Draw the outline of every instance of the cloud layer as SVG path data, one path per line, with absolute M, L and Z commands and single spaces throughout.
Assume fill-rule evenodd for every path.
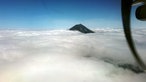
M 136 74 L 130 70 L 121 68 L 115 65 L 120 64 L 128 64 L 137 65 L 128 48 L 122 31 L 121 29 L 95 29 L 96 33 L 88 34 L 83 34 L 75 31 L 61 30 L 34 31 L 32 30 L 1 30 L 0 33 L 0 82 L 145 82 L 146 78 L 146 73 Z M 146 34 L 145 30 L 133 30 L 135 41 L 139 52 L 146 63 L 146 57 L 145 53 L 146 45 L 146 39 L 144 38 Z

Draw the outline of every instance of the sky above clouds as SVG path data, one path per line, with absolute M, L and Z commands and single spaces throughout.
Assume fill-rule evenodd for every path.
M 121 18 L 121 0 L 0 0 L 0 28 L 29 28 L 33 29 L 37 28 L 54 29 L 67 29 L 73 26 L 73 25 L 81 23 L 85 25 L 90 28 L 120 28 L 122 27 Z M 134 15 L 132 19 L 133 21 L 132 26 L 135 27 L 144 27 L 146 24 L 142 23 L 144 22 L 136 21 Z M 134 13 L 134 8 L 133 11 Z

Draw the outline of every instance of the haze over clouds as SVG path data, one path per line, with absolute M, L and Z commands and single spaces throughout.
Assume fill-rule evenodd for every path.
M 115 65 L 120 64 L 128 64 L 137 65 L 134 60 L 127 46 L 123 33 L 121 29 L 96 29 L 96 33 L 87 34 L 83 34 L 79 32 L 75 31 L 61 30 L 43 30 L 39 31 L 31 30 L 0 30 L 0 82 L 146 82 L 146 74 L 144 73 L 136 74 L 130 70 L 121 68 Z M 135 30 L 133 31 L 136 44 L 141 56 L 146 63 L 146 57 L 145 53 L 146 45 L 146 40 L 145 36 L 146 34 L 146 30 L 140 29 L 142 30 Z

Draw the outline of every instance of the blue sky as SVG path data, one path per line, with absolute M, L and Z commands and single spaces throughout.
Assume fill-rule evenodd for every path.
M 90 28 L 120 28 L 122 27 L 121 18 L 121 12 L 120 8 L 121 0 L 0 0 L 0 28 L 18 28 L 43 29 L 67 29 L 73 26 L 73 25 L 81 23 Z M 137 21 L 134 16 L 132 18 L 133 22 L 132 20 L 133 27 L 142 27 L 146 26 L 146 24 L 143 22 Z M 134 8 L 133 11 L 134 13 Z

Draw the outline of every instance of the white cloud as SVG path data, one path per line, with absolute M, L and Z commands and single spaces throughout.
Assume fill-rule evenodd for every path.
M 88 34 L 84 34 L 77 32 L 75 32 L 64 30 L 30 31 L 20 30 L 1 30 L 0 33 L 0 70 L 0 82 L 145 82 L 146 78 L 146 74 L 142 73 L 141 74 L 137 74 L 128 69 L 126 70 L 113 64 L 120 63 L 124 64 L 127 63 L 135 65 L 136 64 L 127 46 L 123 33 L 121 29 L 96 29 L 96 33 Z M 136 40 L 136 43 L 143 58 L 146 59 L 145 52 L 146 45 L 146 40 L 144 37 L 146 33 L 141 30 L 137 30 L 134 35 Z M 113 63 L 110 63 L 104 61 L 109 61 Z M 140 45 L 144 45 L 141 48 Z

